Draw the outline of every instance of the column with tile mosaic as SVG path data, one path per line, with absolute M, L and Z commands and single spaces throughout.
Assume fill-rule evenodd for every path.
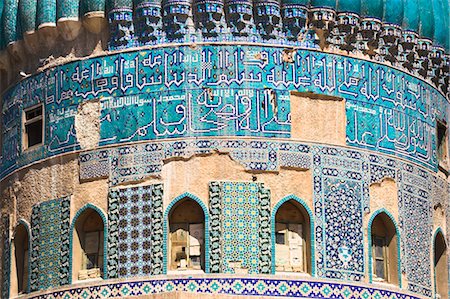
M 163 232 L 163 225 L 162 200 L 163 188 L 161 184 L 128 188 L 110 190 L 108 211 L 109 225 L 110 230 L 108 244 L 108 277 L 110 278 L 155 275 L 162 274 L 163 264 L 162 248 Z
M 316 231 L 317 273 L 320 277 L 358 281 L 363 280 L 365 273 L 365 266 L 363 228 L 363 209 L 368 206 L 368 187 L 363 181 L 367 181 L 368 165 L 363 154 L 359 152 L 329 147 L 317 147 L 313 149 L 314 155 L 314 199 Z
M 399 209 L 400 215 L 399 220 L 403 237 L 402 242 L 405 259 L 403 269 L 406 273 L 408 281 L 408 290 L 428 296 L 432 296 L 431 281 L 431 254 L 430 250 L 432 246 L 431 242 L 432 238 L 432 187 L 431 180 L 428 173 L 410 164 L 404 163 L 401 167 L 401 174 L 399 204 Z
M 1 221 L 2 219 L 2 234 L 1 236 L 3 245 L 2 252 L 2 279 L 1 283 L 2 287 L 1 292 L 2 298 L 9 298 L 10 276 L 10 228 L 10 221 L 8 215 L 3 215 Z
M 270 273 L 270 222 L 267 213 L 270 208 L 270 192 L 261 184 L 250 182 L 211 182 L 210 187 L 210 201 L 211 223 L 210 231 L 211 265 L 211 272 L 230 273 L 247 273 L 251 274 L 264 273 Z
M 41 290 L 68 284 L 69 280 L 69 244 L 70 196 L 63 198 L 43 202 L 33 207 L 31 219 L 31 248 L 30 271 L 30 290 L 33 291 Z

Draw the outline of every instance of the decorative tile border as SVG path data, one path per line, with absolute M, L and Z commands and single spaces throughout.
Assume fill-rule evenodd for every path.
M 270 171 L 277 171 L 282 167 L 295 167 L 299 169 L 310 169 L 312 164 L 309 146 L 294 142 L 274 142 L 255 139 L 242 140 L 238 139 L 226 139 L 218 140 L 204 138 L 199 139 L 189 139 L 181 141 L 157 141 L 92 151 L 81 153 L 79 157 L 80 171 L 80 177 L 86 180 L 102 178 L 108 173 L 112 185 L 142 179 L 150 175 L 155 175 L 161 172 L 163 160 L 174 157 L 188 157 L 198 154 L 206 154 L 216 152 L 229 152 L 232 158 L 243 165 L 247 170 Z M 103 170 L 99 173 L 98 168 L 100 164 Z
M 275 279 L 253 277 L 249 278 L 233 278 L 225 276 L 211 278 L 172 278 L 168 277 L 151 279 L 138 280 L 127 282 L 118 282 L 100 283 L 94 286 L 86 287 L 77 287 L 26 297 L 32 299 L 42 299 L 46 298 L 59 299 L 72 298 L 76 299 L 129 298 L 146 295 L 176 292 L 180 292 L 204 294 L 250 296 L 268 296 L 284 298 L 323 298 L 346 299 L 357 299 L 361 298 L 370 299 L 422 299 L 423 297 L 413 295 L 405 292 L 389 290 L 376 287 L 370 287 L 366 285 L 350 284 L 317 280 Z
M 3 245 L 2 252 L 2 276 L 3 280 L 1 285 L 2 285 L 1 293 L 3 298 L 9 298 L 10 284 L 10 261 L 11 257 L 10 246 L 11 241 L 10 234 L 10 222 L 9 215 L 2 215 L 1 223 L 2 231 L 1 237 Z
M 222 248 L 220 244 L 221 234 L 222 234 L 221 229 L 222 229 L 221 220 L 222 210 L 220 192 L 220 182 L 210 182 L 209 187 L 209 202 L 210 224 L 209 234 L 210 244 L 210 273 L 220 273 L 220 267 L 222 252 Z

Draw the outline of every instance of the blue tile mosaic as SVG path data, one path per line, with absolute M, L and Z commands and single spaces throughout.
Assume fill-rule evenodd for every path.
M 375 299 L 416 299 L 423 298 L 409 293 L 398 292 L 377 287 L 353 285 L 337 282 L 327 282 L 311 280 L 252 278 L 232 278 L 224 276 L 219 278 L 191 278 L 176 279 L 172 278 L 139 280 L 131 282 L 100 283 L 96 286 L 86 287 L 74 287 L 60 291 L 30 297 L 30 299 L 36 299 L 53 298 L 58 299 L 79 297 L 87 299 L 102 298 L 116 298 L 133 297 L 164 293 L 169 294 L 174 291 L 195 294 L 205 294 L 247 296 L 258 298 L 256 296 L 268 296 L 284 298 L 321 298 L 354 299 L 360 298 Z
M 330 278 L 360 281 L 364 278 L 365 268 L 364 243 L 362 223 L 363 211 L 368 208 L 368 185 L 364 183 L 365 176 L 368 172 L 368 163 L 364 161 L 362 154 L 358 152 L 328 147 L 319 147 L 314 149 L 313 161 L 314 165 L 314 196 L 315 224 L 317 260 L 317 272 L 319 276 Z
M 162 195 L 162 185 L 146 186 L 111 190 L 108 212 L 109 216 L 110 237 L 108 243 L 108 278 L 156 275 L 163 273 L 163 218 Z
M 70 198 L 62 198 L 43 202 L 33 207 L 31 219 L 31 248 L 30 271 L 30 291 L 42 290 L 55 287 L 69 283 L 69 258 L 70 254 L 69 250 L 70 244 L 69 238 L 70 218 Z
M 270 233 L 270 194 L 261 184 L 246 182 L 210 182 L 210 212 L 211 218 L 210 233 L 211 251 L 210 268 L 212 273 L 235 273 L 236 268 L 245 269 L 249 274 L 270 273 L 271 260 Z
M 265 141 L 247 138 L 243 140 L 230 138 L 212 140 L 158 141 L 89 152 L 80 157 L 80 169 L 85 168 L 84 179 L 91 179 L 100 174 L 95 171 L 90 172 L 89 168 L 105 163 L 105 170 L 100 173 L 101 177 L 109 176 L 112 184 L 124 183 L 142 179 L 157 172 L 151 165 L 161 170 L 162 160 L 171 157 L 189 157 L 196 153 L 204 154 L 219 149 L 226 152 L 249 170 L 266 170 L 279 171 L 286 161 L 280 158 L 286 153 L 299 158 L 288 164 L 300 165 L 302 169 L 310 169 L 313 175 L 314 190 L 314 205 L 312 209 L 315 260 L 311 260 L 317 277 L 361 282 L 371 271 L 366 269 L 368 252 L 364 252 L 363 245 L 365 238 L 362 223 L 363 214 L 370 212 L 369 185 L 386 177 L 394 179 L 398 185 L 399 228 L 401 271 L 408 279 L 407 290 L 428 297 L 432 295 L 431 272 L 432 206 L 444 204 L 448 212 L 448 192 L 445 180 L 434 175 L 420 166 L 396 160 L 391 157 L 338 147 L 330 147 L 293 142 Z M 272 251 L 270 220 L 265 221 L 271 211 L 270 204 L 270 191 L 260 184 L 243 182 L 212 182 L 210 186 L 209 213 L 210 217 L 209 232 L 209 268 L 211 273 L 234 272 L 224 261 L 242 258 L 241 253 L 257 248 L 256 252 L 245 255 L 249 271 L 253 273 L 271 273 Z M 108 272 L 111 278 L 143 275 L 145 264 L 121 263 L 121 257 L 132 257 L 134 252 L 141 251 L 147 238 L 128 238 L 120 234 L 130 234 L 138 224 L 130 225 L 129 221 L 142 220 L 149 218 L 162 221 L 159 228 L 145 226 L 136 233 L 141 234 L 148 227 L 153 233 L 150 243 L 155 246 L 148 252 L 152 259 L 150 264 L 155 266 L 150 274 L 164 272 L 163 248 L 164 234 L 162 229 L 163 213 L 162 205 L 149 214 L 144 211 L 150 203 L 162 202 L 162 187 L 148 186 L 124 189 L 111 189 L 108 212 L 109 218 Z M 39 216 L 51 211 L 57 216 L 62 206 L 46 203 L 33 207 L 32 234 L 31 285 L 37 286 L 54 284 L 59 285 L 57 281 L 50 281 L 42 275 L 49 269 L 39 264 L 42 258 L 41 250 L 45 250 L 50 259 L 62 264 L 59 274 L 61 284 L 67 272 L 64 263 L 64 250 L 55 255 L 41 242 L 50 241 L 48 224 L 65 231 L 64 221 L 56 219 L 60 224 L 53 223 L 52 217 L 43 222 Z M 238 220 L 244 216 L 247 225 L 256 224 L 255 230 L 245 229 Z M 117 167 L 117 160 L 130 166 L 125 168 Z
M 222 205 L 222 234 L 221 247 L 223 247 L 221 269 L 221 273 L 234 273 L 235 269 L 231 267 L 230 262 L 239 263 L 241 268 L 248 269 L 248 274 L 255 274 L 259 272 L 259 256 L 260 252 L 259 243 L 259 230 L 260 230 L 258 185 L 254 183 L 248 183 L 224 182 L 221 187 Z
M 2 249 L 2 260 L 0 261 L 2 264 L 2 276 L 3 280 L 1 282 L 2 287 L 1 292 L 2 298 L 9 298 L 10 284 L 10 242 L 11 238 L 10 233 L 10 222 L 9 215 L 2 215 L 1 221 L 2 233 L 1 235 L 3 248 Z
M 445 180 L 434 176 L 422 168 L 415 165 L 396 160 L 391 157 L 335 147 L 328 147 L 291 142 L 265 141 L 250 139 L 230 139 L 205 140 L 201 139 L 169 142 L 152 142 L 136 145 L 119 147 L 110 151 L 99 159 L 103 161 L 107 155 L 111 173 L 110 182 L 114 184 L 143 179 L 148 176 L 160 173 L 163 160 L 172 157 L 189 157 L 195 154 L 206 154 L 215 151 L 226 152 L 246 169 L 258 171 L 264 170 L 279 171 L 282 166 L 296 165 L 301 169 L 311 169 L 314 174 L 314 207 L 316 265 L 317 276 L 350 280 L 362 280 L 366 274 L 363 246 L 362 216 L 370 211 L 369 185 L 387 177 L 396 181 L 399 189 L 399 229 L 401 236 L 401 250 L 402 270 L 411 282 L 411 286 L 415 284 L 422 287 L 413 290 L 429 296 L 430 270 L 422 260 L 429 259 L 430 252 L 431 216 L 431 204 L 444 203 L 447 210 L 448 203 L 444 200 L 449 197 Z M 220 272 L 220 263 L 222 252 L 219 240 L 222 233 L 221 219 L 222 211 L 221 184 L 210 184 L 211 244 L 210 272 Z M 415 232 L 420 232 L 422 245 L 416 244 Z M 288 163 L 282 159 L 286 154 L 296 158 Z M 421 248 L 421 255 L 412 254 L 417 245 Z M 346 210 L 334 201 L 347 202 Z M 90 178 L 89 164 L 84 177 Z M 417 211 L 418 207 L 426 209 L 424 214 Z M 342 254 L 343 250 L 347 253 L 346 258 Z M 89 157 L 97 156 L 95 151 Z
M 283 61 L 283 48 L 256 46 L 203 46 L 199 47 L 157 48 L 147 51 L 123 53 L 70 63 L 28 78 L 8 91 L 3 104 L 3 148 L 0 178 L 25 164 L 50 156 L 79 149 L 74 123 L 74 118 L 79 104 L 86 100 L 101 98 L 101 139 L 99 145 L 108 145 L 136 141 L 182 137 L 223 136 L 290 137 L 290 91 L 296 91 L 340 97 L 346 99 L 347 139 L 348 145 L 403 157 L 433 170 L 437 170 L 435 119 L 447 119 L 448 105 L 444 97 L 428 83 L 398 70 L 375 63 L 353 58 L 303 50 L 293 51 L 292 62 Z M 32 151 L 21 152 L 21 131 L 20 116 L 22 109 L 40 102 L 44 103 L 46 124 L 44 145 Z
M 414 292 L 423 294 L 430 297 L 432 293 L 431 286 L 431 254 L 430 256 L 431 241 L 425 242 L 422 240 L 431 240 L 432 234 L 432 200 L 431 196 L 432 186 L 430 182 L 430 175 L 419 168 L 415 168 L 410 165 L 403 165 L 402 170 L 401 191 L 401 196 L 399 202 L 400 215 L 399 220 L 403 235 L 406 237 L 402 239 L 403 245 L 404 255 L 406 259 L 406 269 L 407 277 L 409 282 L 408 289 Z

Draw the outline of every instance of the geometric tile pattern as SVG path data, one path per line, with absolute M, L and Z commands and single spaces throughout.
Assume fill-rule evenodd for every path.
M 54 155 L 79 149 L 75 131 L 74 120 L 79 104 L 87 100 L 101 98 L 100 146 L 156 139 L 168 139 L 178 137 L 237 136 L 290 138 L 290 91 L 296 91 L 335 96 L 346 99 L 347 137 L 348 145 L 403 157 L 433 170 L 437 169 L 435 138 L 435 126 L 436 116 L 447 120 L 448 104 L 443 96 L 428 83 L 401 71 L 377 63 L 344 56 L 298 49 L 293 55 L 292 63 L 283 63 L 283 48 L 244 44 L 239 47 L 232 45 L 204 45 L 194 48 L 183 46 L 113 54 L 108 56 L 72 62 L 25 79 L 8 90 L 3 100 L 3 147 L 0 177 L 28 163 Z M 21 145 L 20 125 L 22 109 L 36 103 L 38 98 L 45 104 L 45 145 L 33 151 L 18 151 Z
M 221 270 L 222 273 L 234 273 L 234 269 L 230 265 L 231 262 L 239 262 L 241 267 L 248 269 L 248 274 L 257 274 L 259 270 L 259 256 L 260 252 L 259 245 L 259 232 L 260 228 L 259 213 L 259 203 L 258 184 L 254 183 L 240 182 L 223 182 L 221 187 L 222 203 L 222 240 L 221 244 L 223 251 Z
M 3 246 L 2 251 L 2 260 L 0 261 L 2 264 L 2 281 L 0 281 L 2 287 L 1 292 L 2 298 L 9 298 L 10 280 L 10 224 L 10 220 L 8 215 L 2 215 L 1 221 L 2 221 L 1 225 L 2 231 L 1 236 Z
M 30 276 L 30 290 L 34 291 L 46 289 L 66 284 L 69 282 L 69 232 L 70 210 L 70 197 L 58 199 L 43 202 L 33 207 L 31 223 L 32 228 L 31 245 Z
M 432 221 L 432 200 L 431 196 L 432 186 L 428 173 L 422 171 L 409 165 L 404 165 L 402 171 L 402 184 L 401 188 L 402 196 L 399 203 L 400 215 L 400 226 L 402 229 L 404 252 L 406 259 L 406 264 L 405 264 L 408 281 L 408 289 L 413 292 L 422 294 L 426 296 L 432 296 L 431 284 L 430 253 L 433 226 Z
M 207 154 L 216 151 L 230 153 L 231 158 L 240 163 L 248 170 L 263 170 L 276 171 L 283 167 L 293 167 L 301 169 L 309 169 L 311 165 L 310 151 L 308 146 L 287 142 L 270 142 L 250 139 L 245 141 L 232 139 L 220 140 L 199 139 L 197 140 L 175 141 L 157 141 L 151 144 L 137 144 L 109 149 L 95 150 L 80 154 L 80 178 L 85 179 L 95 179 L 102 178 L 109 173 L 112 186 L 114 185 L 132 180 L 140 180 L 147 176 L 161 173 L 162 161 L 169 158 L 182 156 L 187 157 L 197 154 Z M 102 169 L 99 174 L 99 168 Z
M 313 149 L 314 177 L 314 196 L 316 241 L 317 261 L 317 274 L 322 277 L 358 281 L 363 280 L 365 267 L 363 228 L 362 226 L 363 207 L 368 205 L 368 187 L 363 183 L 368 171 L 368 164 L 364 160 L 361 152 L 329 147 L 318 147 Z
M 47 298 L 60 299 L 70 298 L 81 299 L 124 298 L 142 297 L 146 295 L 166 293 L 180 292 L 204 294 L 228 295 L 257 297 L 262 296 L 268 296 L 284 298 L 331 298 L 354 299 L 360 298 L 371 299 L 418 299 L 423 297 L 397 292 L 376 286 L 360 285 L 350 285 L 338 282 L 329 282 L 310 280 L 293 280 L 258 278 L 232 278 L 224 276 L 215 278 L 196 278 L 188 277 L 180 279 L 167 278 L 161 279 L 148 279 L 129 282 L 100 283 L 96 286 L 86 287 L 79 287 L 73 286 L 69 289 L 33 296 L 29 299 L 43 299 Z
M 94 178 L 98 179 L 99 178 L 105 178 L 109 176 L 109 159 L 108 150 L 99 150 L 97 151 L 92 151 L 85 153 L 79 155 L 80 167 L 79 171 L 80 175 L 80 179 L 81 181 L 90 179 Z
M 272 257 L 271 244 L 271 223 L 270 219 L 271 211 L 271 194 L 269 189 L 264 187 L 264 184 L 260 183 L 259 186 L 259 216 L 260 228 L 258 242 L 259 240 L 259 248 L 260 252 L 259 265 L 258 273 L 263 274 L 267 274 L 271 273 L 271 261 Z
M 401 249 L 402 271 L 406 273 L 412 283 L 410 287 L 423 294 L 429 294 L 429 270 L 418 256 L 428 259 L 430 250 L 431 230 L 429 226 L 431 220 L 430 205 L 440 203 L 447 199 L 447 191 L 443 189 L 446 184 L 445 180 L 432 176 L 415 165 L 404 163 L 390 157 L 341 148 L 302 144 L 295 142 L 261 141 L 252 139 L 241 140 L 229 138 L 228 139 L 184 141 L 164 142 L 160 141 L 118 148 L 114 154 L 121 153 L 114 160 L 132 160 L 134 154 L 142 158 L 141 150 L 145 153 L 149 148 L 157 148 L 164 158 L 170 156 L 189 156 L 195 153 L 208 153 L 214 148 L 227 153 L 249 170 L 271 169 L 278 170 L 280 166 L 280 157 L 287 152 L 302 156 L 298 161 L 302 161 L 302 169 L 312 169 L 314 176 L 314 209 L 317 261 L 316 269 L 319 276 L 349 280 L 361 280 L 364 275 L 363 233 L 361 229 L 362 214 L 369 211 L 369 194 L 368 187 L 371 183 L 378 182 L 385 177 L 395 179 L 399 188 L 399 229 L 402 237 L 400 241 Z M 212 273 L 220 272 L 220 266 L 223 254 L 223 249 L 216 240 L 222 234 L 220 186 L 210 185 L 211 244 L 210 260 Z M 149 168 L 143 162 L 129 171 L 117 170 L 118 176 L 112 178 L 116 183 L 145 177 Z M 422 243 L 416 245 L 423 249 L 419 255 L 411 254 L 415 248 L 416 236 L 411 229 L 414 223 L 414 233 L 419 233 Z M 336 208 L 330 199 L 340 199 L 348 202 L 346 209 Z M 420 215 L 414 209 L 421 206 L 425 206 L 425 213 Z M 142 159 L 148 163 L 163 164 L 155 160 Z M 347 229 L 352 224 L 356 229 Z M 347 253 L 344 258 L 343 250 Z M 333 235 L 337 241 L 333 241 Z
M 260 184 L 249 182 L 210 182 L 210 202 L 211 224 L 210 228 L 211 252 L 211 273 L 235 273 L 235 267 L 246 269 L 249 274 L 270 273 L 270 204 L 270 193 Z
M 303 164 L 313 172 L 314 194 L 314 207 L 313 211 L 316 263 L 313 267 L 319 277 L 361 282 L 364 276 L 366 260 L 362 245 L 364 240 L 362 222 L 363 213 L 368 212 L 369 200 L 368 185 L 385 177 L 395 178 L 399 191 L 399 223 L 401 271 L 407 275 L 409 290 L 426 296 L 431 296 L 431 280 L 430 259 L 432 224 L 432 206 L 438 204 L 448 205 L 445 179 L 438 178 L 416 165 L 410 164 L 387 157 L 345 148 L 287 142 L 229 138 L 211 141 L 216 144 L 226 144 L 232 149 L 227 151 L 245 165 L 254 165 L 251 161 L 256 158 L 252 152 L 260 153 L 260 148 L 274 150 L 274 154 L 266 155 L 268 167 L 278 167 L 280 153 L 287 150 L 303 155 L 309 162 Z M 210 269 L 212 273 L 232 272 L 226 265 L 227 255 L 239 257 L 239 250 L 246 251 L 256 244 L 258 249 L 255 255 L 247 254 L 245 260 L 258 259 L 255 268 L 250 264 L 249 270 L 259 273 L 265 273 L 265 262 L 272 261 L 270 255 L 263 253 L 268 241 L 273 251 L 273 244 L 265 239 L 267 233 L 264 229 L 266 206 L 270 199 L 269 191 L 257 183 L 211 182 L 210 187 L 209 212 L 211 219 L 209 227 L 210 247 Z M 125 275 L 147 271 L 143 266 L 130 263 L 119 264 L 119 244 L 127 245 L 126 258 L 133 256 L 132 246 L 139 248 L 148 240 L 140 236 L 137 243 L 127 237 L 120 243 L 119 233 L 132 232 L 134 227 L 120 220 L 145 221 L 149 201 L 152 209 L 157 202 L 162 202 L 162 187 L 158 185 L 125 189 L 111 189 L 108 212 L 110 228 L 108 250 L 108 271 L 110 278 L 119 277 L 119 268 L 126 270 Z M 45 243 L 37 249 L 36 244 L 41 245 L 40 236 L 47 238 L 41 214 L 53 210 L 43 204 L 34 207 L 32 217 L 31 286 L 39 286 L 40 271 L 46 266 L 37 267 Z M 168 155 L 183 156 L 209 147 L 208 140 L 199 139 L 183 143 L 177 141 L 169 142 L 141 143 L 139 149 L 163 146 Z M 226 216 L 230 204 L 234 204 L 232 213 L 243 213 L 248 224 L 256 224 L 257 230 L 241 230 L 238 217 Z M 154 259 L 149 265 L 157 265 L 154 273 L 162 273 L 164 263 L 161 249 L 151 252 Z M 143 227 L 155 232 L 158 221 L 162 224 L 163 211 L 161 206 L 152 213 L 152 225 Z M 160 233 L 152 233 L 151 245 L 162 245 L 164 233 L 160 225 Z M 129 159 L 137 149 L 134 145 L 117 148 Z M 132 176 L 143 176 L 145 161 Z M 235 233 L 229 240 L 225 238 L 226 231 Z M 233 203 L 225 202 L 228 195 L 234 198 Z M 256 207 L 246 203 L 256 198 Z M 123 181 L 133 177 L 124 172 Z M 256 185 L 256 191 L 248 191 L 248 187 Z M 235 225 L 237 230 L 228 229 L 227 225 Z M 56 206 L 54 215 L 61 213 Z M 57 262 L 65 260 L 61 254 Z M 193 151 L 191 145 L 199 146 Z M 236 246 L 227 248 L 229 244 Z M 66 273 L 62 270 L 58 275 Z M 243 190 L 236 190 L 237 186 Z M 251 240 L 256 236 L 256 241 Z
M 221 268 L 220 268 L 222 253 L 221 239 L 222 231 L 222 218 L 221 191 L 221 186 L 220 182 L 209 182 L 209 202 L 210 224 L 209 232 L 210 234 L 210 273 L 220 273 Z
M 112 236 L 117 236 L 117 238 L 113 237 L 109 239 L 109 260 L 111 260 L 111 266 L 108 262 L 108 272 L 110 278 L 121 277 L 144 276 L 162 274 L 162 241 L 163 237 L 162 216 L 162 185 L 151 185 L 145 186 L 122 189 L 111 190 L 109 217 L 114 223 L 110 223 L 110 228 Z

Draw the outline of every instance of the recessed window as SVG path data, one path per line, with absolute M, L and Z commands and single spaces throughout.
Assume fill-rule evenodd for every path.
M 447 136 L 447 126 L 443 123 L 438 121 L 437 124 L 437 152 L 438 162 L 441 163 L 447 164 L 448 155 Z
M 98 212 L 92 209 L 88 208 L 78 217 L 75 225 L 76 233 L 74 235 L 73 246 L 73 261 L 74 269 L 73 278 L 80 280 L 99 278 L 103 276 L 104 244 L 104 224 L 102 219 Z
M 205 220 L 203 211 L 199 204 L 192 199 L 186 198 L 181 201 L 170 210 L 169 217 L 169 246 L 170 262 L 169 270 L 204 270 L 205 264 L 204 233 L 204 222 Z
M 11 290 L 13 295 L 17 295 L 22 294 L 27 292 L 28 277 L 29 251 L 29 237 L 27 228 L 23 224 L 19 224 L 16 229 L 13 241 L 13 245 L 14 261 L 13 259 L 14 266 L 12 270 L 16 273 L 11 276 L 13 284 Z
M 23 150 L 27 149 L 31 147 L 39 145 L 43 143 L 43 105 L 38 105 L 40 106 L 35 106 L 31 108 L 24 110 L 24 123 L 23 130 L 24 128 L 23 141 Z
M 386 239 L 381 237 L 378 237 L 374 235 L 372 238 L 373 244 L 372 243 L 373 249 L 374 265 L 374 273 L 376 277 L 382 280 L 386 279 L 387 266 L 386 249 Z
M 278 209 L 275 216 L 275 263 L 276 271 L 289 272 L 303 272 L 310 273 L 310 262 L 309 233 L 309 218 L 307 213 L 302 206 L 293 200 L 289 200 L 281 205 Z
M 447 247 L 444 236 L 440 231 L 436 236 L 434 242 L 434 266 L 435 286 L 435 290 L 436 298 L 447 298 L 448 290 L 448 268 Z
M 399 284 L 398 265 L 397 261 L 398 257 L 398 243 L 395 225 L 386 213 L 379 213 L 374 219 L 370 228 L 372 240 L 371 242 L 372 260 L 371 259 L 373 280 L 380 282 L 384 282 L 397 285 Z

